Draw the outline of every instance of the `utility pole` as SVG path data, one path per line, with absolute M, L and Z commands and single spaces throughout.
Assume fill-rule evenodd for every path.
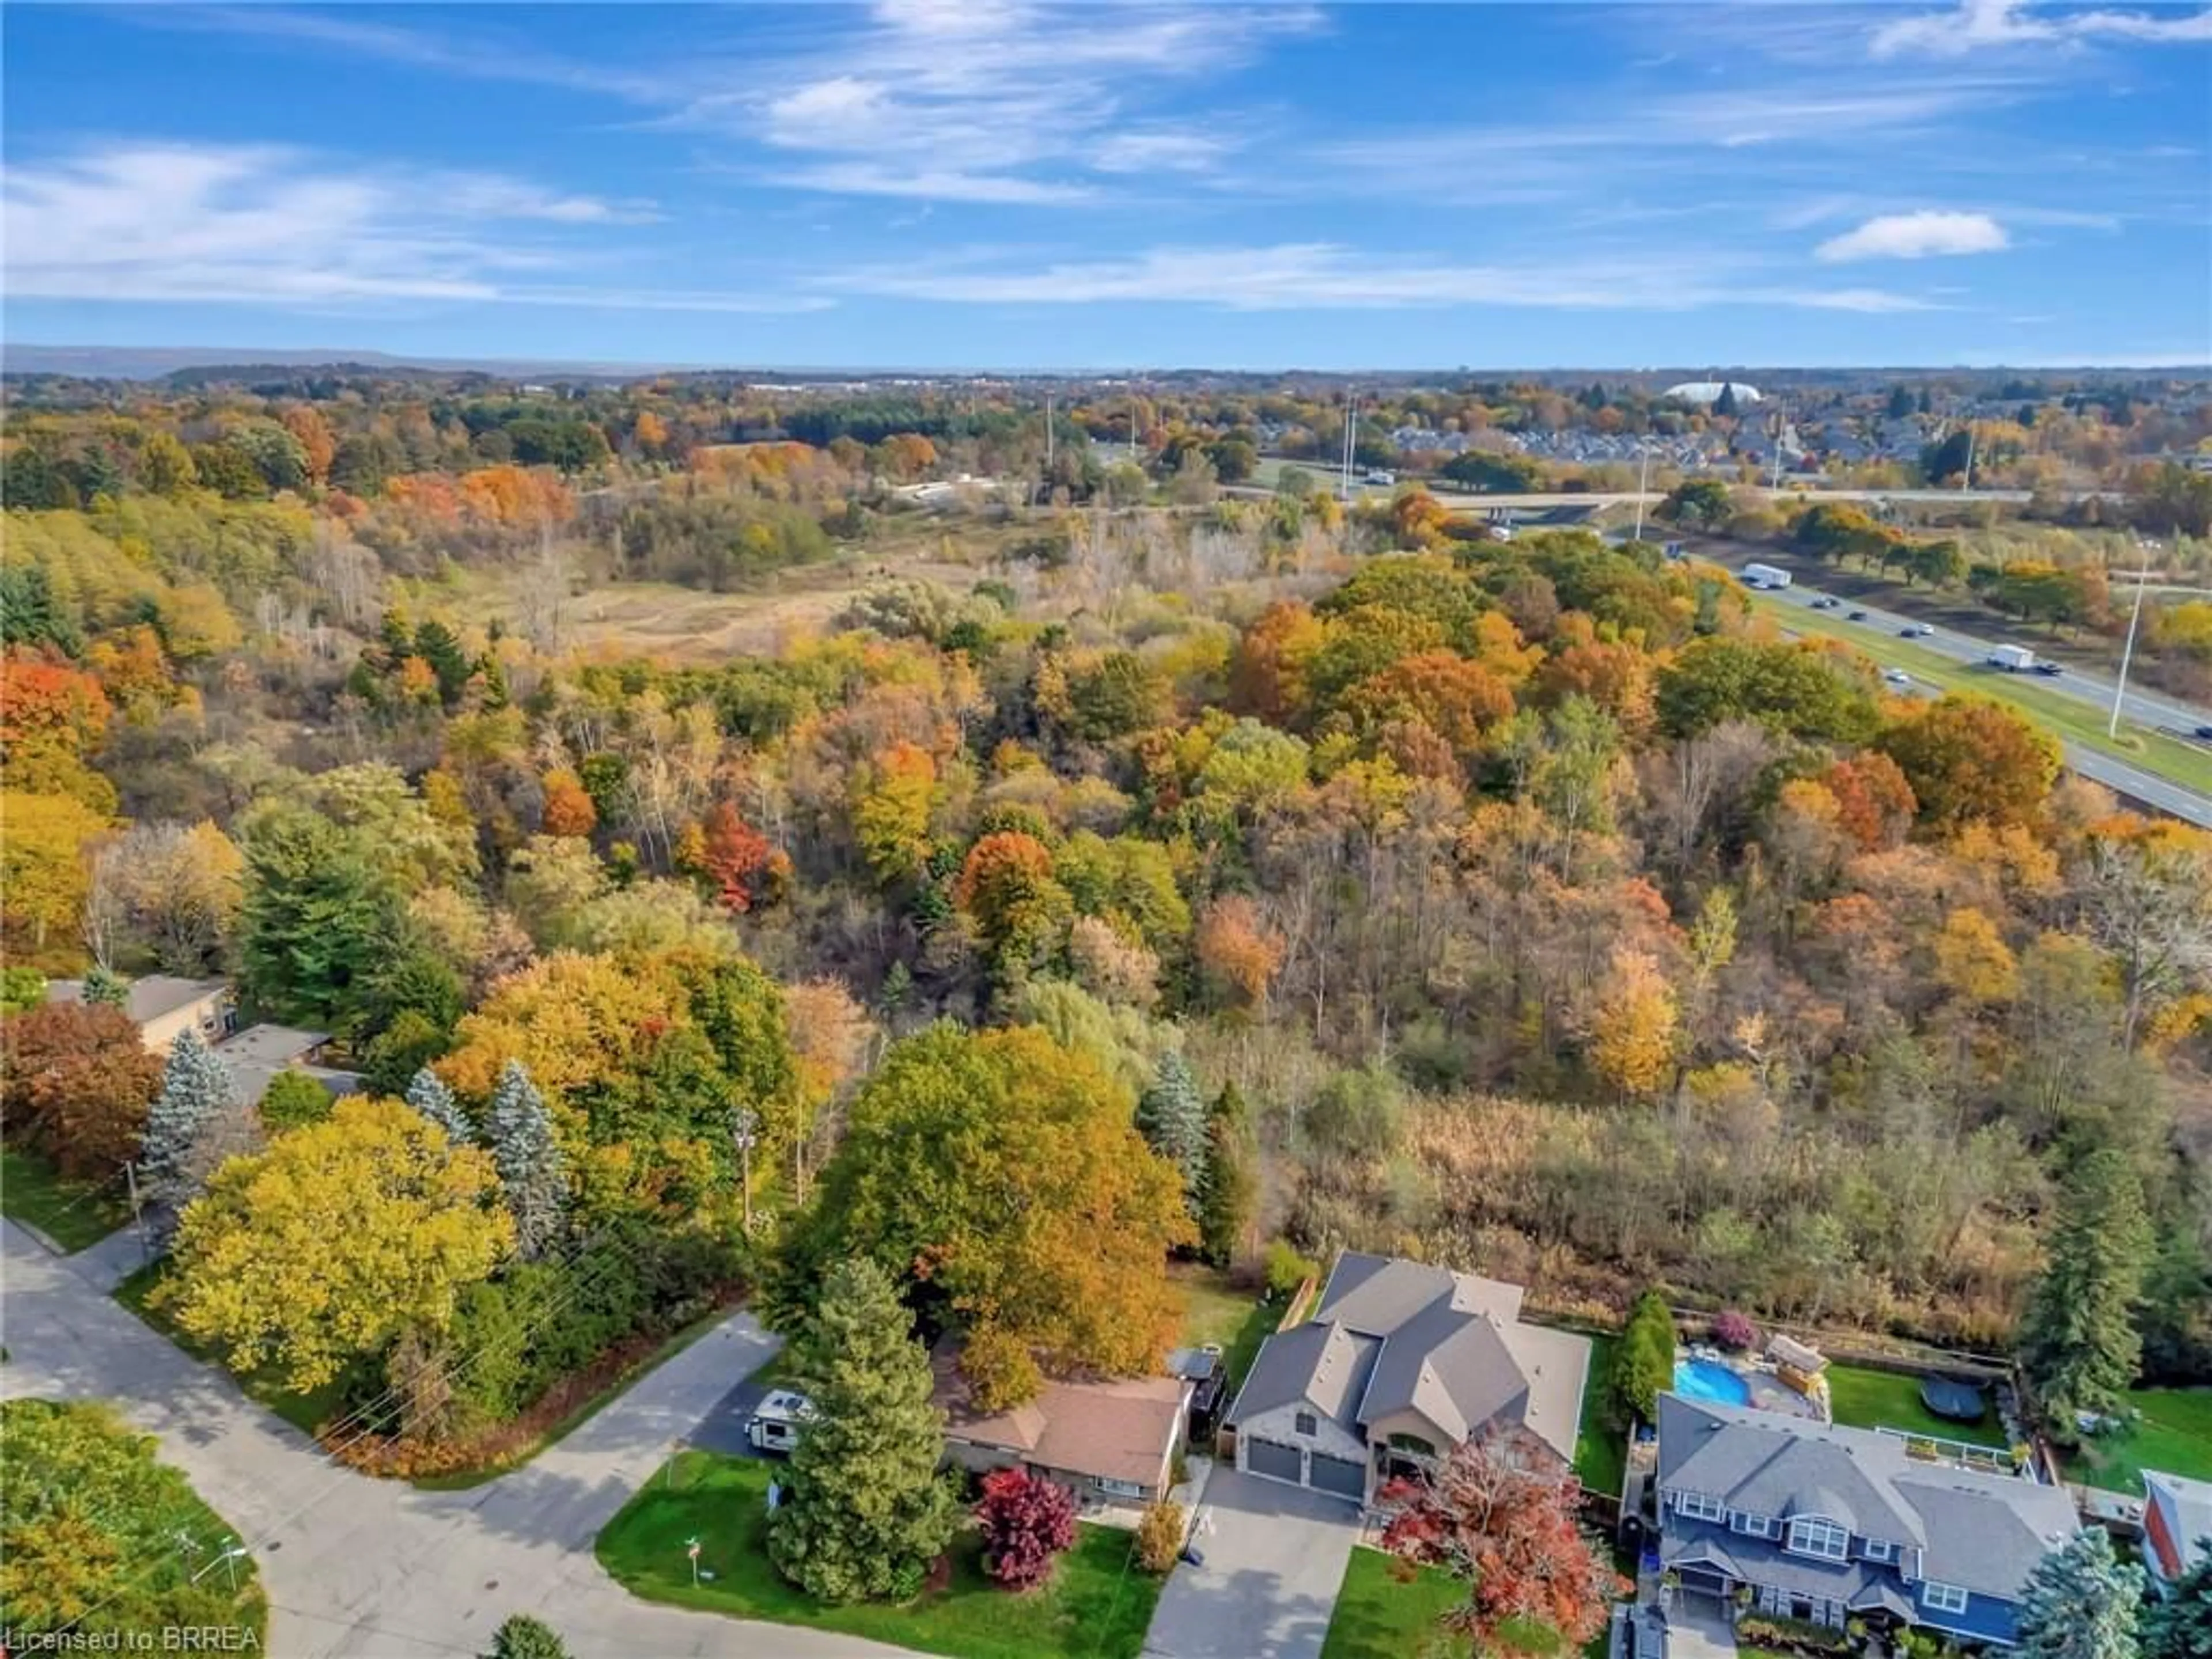
M 1356 404 L 1353 395 L 1348 392 L 1346 405 L 1340 479 L 1340 494 L 1348 502 L 1351 494 L 1351 480 L 1356 442 Z
M 1971 489 L 1975 458 L 1978 433 L 1975 423 L 1970 419 L 1967 422 L 1967 433 L 1969 442 L 1961 487 L 1962 494 Z
M 1051 477 L 1054 457 L 1054 447 L 1053 403 L 1051 392 L 1048 389 L 1045 398 L 1046 471 L 1048 498 L 1051 489 Z
M 732 1123 L 732 1141 L 740 1158 L 744 1229 L 749 1237 L 753 1231 L 753 1216 L 750 1180 L 750 1154 L 757 1140 L 758 1118 L 750 1109 L 740 1108 L 734 1115 Z
M 2127 678 L 2147 586 L 2149 545 L 2137 538 L 2139 568 L 2137 587 L 2116 686 L 2113 703 L 2108 726 L 2108 736 L 2117 737 L 2124 698 Z
M 1650 458 L 1648 436 L 1639 442 L 1639 469 L 1636 510 L 1635 529 L 1632 539 L 1638 543 L 1642 541 Z

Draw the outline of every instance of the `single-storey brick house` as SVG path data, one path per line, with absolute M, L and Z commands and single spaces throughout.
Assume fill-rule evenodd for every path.
M 1238 1468 L 1367 1504 L 1382 1483 L 1397 1475 L 1419 1474 L 1486 1428 L 1521 1429 L 1565 1469 L 1573 1459 L 1590 1352 L 1587 1338 L 1521 1322 L 1522 1287 L 1413 1261 L 1348 1251 L 1339 1257 L 1310 1321 L 1267 1340 L 1224 1422 L 1235 1431 Z
M 1046 1381 L 1036 1399 L 1004 1413 L 987 1413 L 972 1407 L 968 1383 L 957 1367 L 957 1345 L 942 1340 L 933 1352 L 933 1401 L 947 1413 L 946 1462 L 974 1473 L 1022 1466 L 1072 1489 L 1081 1500 L 1149 1504 L 1171 1490 L 1176 1455 L 1182 1449 L 1194 1383 L 1170 1376 Z

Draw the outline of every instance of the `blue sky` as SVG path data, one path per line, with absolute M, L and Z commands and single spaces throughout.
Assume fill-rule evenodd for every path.
M 2212 9 L 2112 0 L 2093 9 L 1980 0 L 1922 5 L 1033 5 L 1017 0 L 901 0 L 873 6 L 7 6 L 4 15 L 5 337 L 47 343 L 374 349 L 404 354 L 700 364 L 1148 368 L 2205 362 L 2212 343 Z

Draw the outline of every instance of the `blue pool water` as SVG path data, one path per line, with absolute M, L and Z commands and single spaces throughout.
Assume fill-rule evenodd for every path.
M 1674 1370 L 1674 1388 L 1676 1394 L 1694 1401 L 1746 1407 L 1752 1401 L 1748 1382 L 1732 1368 L 1713 1360 L 1700 1358 L 1678 1359 Z

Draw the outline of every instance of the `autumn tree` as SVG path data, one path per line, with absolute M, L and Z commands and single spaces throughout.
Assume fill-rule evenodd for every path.
M 0 842 L 0 914 L 4 914 L 4 935 L 15 954 L 36 957 L 48 951 L 50 944 L 72 939 L 89 888 L 88 854 L 93 840 L 106 828 L 106 819 L 72 795 L 30 793 L 0 793 L 0 821 L 7 829 Z
M 1602 1629 L 1619 1581 L 1598 1546 L 1579 1529 L 1579 1486 L 1554 1468 L 1553 1455 L 1521 1431 L 1492 1429 L 1455 1446 L 1431 1479 L 1392 1481 L 1380 1496 L 1384 1506 L 1397 1506 L 1382 1534 L 1383 1548 L 1407 1561 L 1444 1571 L 1465 1582 L 1465 1600 L 1443 1616 L 1445 1627 L 1473 1639 L 1479 1651 L 1515 1645 L 1510 1627 L 1553 1632 L 1563 1646 L 1579 1646 Z
M 715 802 L 697 827 L 696 841 L 686 842 L 679 860 L 710 886 L 719 904 L 732 914 L 744 914 L 767 897 L 775 884 L 775 870 L 780 856 L 764 836 L 746 823 L 730 803 Z
M 987 1572 L 1003 1587 L 1017 1592 L 1033 1589 L 1049 1580 L 1058 1557 L 1073 1546 L 1076 1536 L 1075 1505 L 1071 1490 L 1048 1477 L 1023 1468 L 994 1470 L 982 1477 L 981 1498 L 975 1510 L 975 1522 L 981 1540 Z
M 235 933 L 243 894 L 244 857 L 228 835 L 210 821 L 189 828 L 175 823 L 141 823 L 100 846 L 94 860 L 94 886 L 111 892 L 124 932 L 149 951 L 163 971 L 191 977 L 221 970 Z
M 86 1003 L 47 1003 L 8 1015 L 0 1024 L 0 1075 L 6 1077 L 6 1133 L 40 1148 L 66 1176 L 106 1179 L 137 1154 L 151 1102 L 162 1077 L 162 1060 L 145 1048 L 137 1024 L 118 1008 Z
M 1285 946 L 1282 936 L 1266 924 L 1253 900 L 1242 895 L 1229 895 L 1213 901 L 1200 917 L 1194 941 L 1197 959 L 1206 984 L 1219 1005 L 1232 1011 L 1251 1011 L 1263 1006 L 1268 987 L 1283 962 Z
M 1663 1088 L 1673 1067 L 1679 1030 L 1678 999 L 1650 953 L 1617 948 L 1592 1021 L 1590 1058 L 1597 1074 L 1622 1095 L 1649 1099 Z
M 1838 823 L 1865 851 L 1900 844 L 1917 814 L 1919 804 L 1901 769 L 1887 754 L 1870 750 L 1838 759 L 1821 774 L 1819 780 L 1838 804 Z
M 1176 1327 L 1176 1293 L 1164 1273 L 1167 1249 L 1195 1240 L 1184 1209 L 1180 1173 L 1150 1151 L 1132 1122 L 1132 1101 L 1090 1058 L 1029 1027 L 975 1032 L 942 1023 L 893 1047 L 851 1105 L 847 1138 L 824 1172 L 819 1199 L 787 1246 L 769 1299 L 778 1324 L 793 1329 L 830 1261 L 864 1255 L 902 1275 L 920 1304 L 972 1333 L 1001 1332 L 1054 1364 L 1133 1376 L 1157 1363 Z
M 933 1375 L 890 1273 L 865 1258 L 836 1262 L 822 1280 L 817 1302 L 794 1334 L 791 1349 L 791 1382 L 810 1399 L 814 1413 L 792 1453 L 787 1495 L 769 1518 L 768 1553 L 779 1571 L 815 1599 L 830 1603 L 910 1598 L 920 1589 L 929 1565 L 950 1542 L 957 1518 L 953 1491 L 937 1468 L 943 1455 L 944 1415 L 932 1404 Z
M 545 835 L 560 837 L 588 837 L 598 825 L 599 815 L 592 797 L 574 773 L 558 769 L 548 775 L 544 782 L 544 801 L 541 820 Z
M 2155 1243 L 2139 1178 L 2123 1152 L 2107 1149 L 2091 1153 L 2075 1168 L 2063 1194 L 2045 1273 L 2037 1284 L 2021 1328 L 2021 1357 L 2048 1431 L 2064 1444 L 2078 1440 L 2077 1413 L 2100 1415 L 2113 1412 L 2137 1376 L 2142 1345 L 2135 1322 Z
M 1897 763 L 1918 804 L 1923 823 L 1947 830 L 1976 819 L 1999 826 L 2026 822 L 2039 813 L 2060 769 L 2061 756 L 2057 740 L 2025 717 L 1996 701 L 1952 694 L 1931 703 L 1917 704 L 1877 736 L 1876 746 Z
M 1053 877 L 1053 854 L 1031 835 L 1009 830 L 985 836 L 969 851 L 954 888 L 955 903 L 972 918 L 1000 973 L 1017 978 L 1056 947 L 1073 915 L 1073 902 L 1066 889 Z
M 395 1100 L 356 1097 L 338 1102 L 327 1120 L 279 1137 L 260 1155 L 232 1159 L 182 1218 L 161 1297 L 180 1327 L 198 1340 L 221 1347 L 233 1368 L 245 1373 L 273 1364 L 295 1392 L 317 1389 L 351 1360 L 375 1352 L 404 1329 L 441 1329 L 451 1321 L 460 1291 L 488 1275 L 514 1245 L 513 1223 L 497 1205 L 498 1182 L 489 1156 L 473 1148 L 454 1148 L 418 1114 Z
M 856 768 L 852 776 L 850 804 L 854 835 L 865 860 L 879 881 L 886 884 L 910 878 L 920 870 L 931 848 L 929 826 L 937 787 L 937 769 L 930 753 L 910 742 L 898 741 L 877 759 Z

